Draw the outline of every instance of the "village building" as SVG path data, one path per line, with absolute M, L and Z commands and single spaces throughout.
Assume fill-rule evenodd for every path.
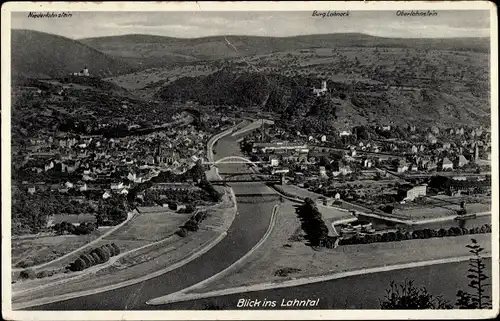
M 405 162 L 401 162 L 397 167 L 397 171 L 398 173 L 402 173 L 408 171 L 409 167 L 409 165 Z
M 453 170 L 453 164 L 446 156 L 441 162 L 441 170 L 445 171 L 448 170 Z
M 319 173 L 321 178 L 328 178 L 328 177 L 325 166 L 320 166 L 319 169 Z
M 270 165 L 272 167 L 280 166 L 279 165 L 279 159 L 278 157 L 273 155 L 269 157 Z
M 460 168 L 468 164 L 469 162 L 463 155 L 459 155 L 458 158 L 457 157 L 455 164 L 456 162 L 456 167 Z
M 399 187 L 398 192 L 398 196 L 401 201 L 414 201 L 416 197 L 417 198 L 422 196 L 426 196 L 427 186 L 426 184 L 414 186 L 407 184 L 406 184 Z

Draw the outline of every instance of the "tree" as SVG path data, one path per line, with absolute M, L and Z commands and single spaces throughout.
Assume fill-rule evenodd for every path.
M 191 204 L 187 204 L 185 209 L 185 213 L 193 213 L 196 209 L 196 207 L 195 206 Z
M 92 251 L 97 254 L 100 259 L 100 263 L 104 263 L 108 261 L 109 259 L 109 253 L 105 252 L 102 248 L 97 248 Z
M 470 279 L 469 286 L 475 292 L 471 294 L 461 290 L 457 291 L 457 300 L 456 305 L 461 309 L 486 309 L 491 307 L 491 299 L 489 295 L 484 294 L 488 286 L 491 285 L 485 282 L 489 277 L 484 272 L 485 266 L 481 253 L 484 249 L 479 245 L 475 239 L 471 239 L 472 243 L 466 246 L 474 257 L 469 260 L 468 278 Z
M 96 263 L 94 264 L 99 264 L 103 263 L 103 262 L 100 256 L 94 251 L 93 251 L 89 254 L 92 256 L 93 260 Z
M 35 272 L 31 269 L 27 269 L 20 272 L 20 278 L 23 279 L 32 279 L 36 278 L 36 276 Z
M 107 245 L 104 245 L 100 247 L 100 248 L 104 254 L 105 262 L 107 262 L 111 256 L 111 252 L 108 247 L 105 246 Z
M 193 181 L 198 182 L 199 182 L 204 179 L 206 179 L 205 172 L 203 166 L 201 165 L 201 161 L 197 161 L 195 165 L 192 167 L 190 171 L 192 176 Z
M 312 246 L 318 246 L 325 240 L 328 235 L 328 229 L 325 223 L 322 218 L 321 214 L 317 208 L 314 202 L 311 198 L 306 198 L 303 204 L 296 209 L 297 213 L 302 223 L 302 228 L 306 234 L 306 236 Z
M 77 258 L 70 266 L 70 270 L 73 271 L 81 271 L 85 270 L 88 266 L 86 265 L 85 260 L 84 262 L 81 258 Z
M 386 290 L 386 295 L 383 300 L 380 301 L 380 305 L 381 309 L 451 309 L 452 305 L 444 300 L 439 296 L 436 297 L 429 293 L 425 288 L 418 288 L 413 285 L 414 281 L 408 281 L 406 278 L 403 284 L 396 284 L 393 280 L 390 284 L 390 288 Z
M 82 259 L 85 263 L 86 266 L 89 267 L 94 265 L 93 261 L 89 255 L 87 254 L 82 254 L 81 256 L 80 254 L 80 259 Z
M 120 250 L 118 246 L 114 243 L 113 244 L 112 242 L 111 247 L 113 247 L 115 251 L 115 255 L 116 255 L 120 254 Z
M 212 201 L 216 202 L 220 201 L 221 197 L 221 195 L 213 186 L 208 180 L 205 179 L 200 182 L 199 186 L 208 194 Z

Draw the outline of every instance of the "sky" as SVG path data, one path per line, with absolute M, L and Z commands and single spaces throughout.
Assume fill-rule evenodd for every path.
M 12 29 L 29 29 L 63 36 L 74 39 L 131 34 L 145 34 L 184 38 L 193 38 L 218 35 L 246 35 L 284 37 L 297 35 L 353 32 L 385 37 L 422 38 L 478 37 L 489 37 L 489 11 L 464 11 L 436 11 L 438 16 L 422 17 L 397 16 L 397 11 L 350 11 L 348 17 L 328 17 L 314 16 L 312 11 L 268 11 L 264 12 L 248 11 L 232 11 L 210 12 L 206 11 L 176 12 L 95 12 L 73 11 L 71 18 L 29 18 L 27 12 L 12 12 Z

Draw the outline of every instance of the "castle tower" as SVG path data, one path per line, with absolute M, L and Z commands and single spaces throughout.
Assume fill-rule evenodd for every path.
M 323 80 L 322 83 L 322 90 L 325 91 L 327 90 L 327 84 L 326 80 Z
M 479 147 L 477 143 L 475 146 L 474 158 L 475 162 L 477 162 L 479 158 Z
M 85 66 L 83 70 L 83 75 L 85 76 L 89 76 L 89 72 L 87 66 Z

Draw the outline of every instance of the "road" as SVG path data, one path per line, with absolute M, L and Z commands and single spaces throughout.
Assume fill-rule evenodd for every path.
M 178 269 L 174 270 L 163 275 L 137 284 L 101 293 L 29 308 L 28 310 L 133 310 L 152 309 L 145 303 L 150 299 L 172 293 L 202 281 L 226 268 L 236 261 L 246 253 L 260 240 L 267 230 L 273 206 L 280 201 L 268 196 L 273 191 L 262 183 L 256 182 L 244 184 L 234 184 L 232 187 L 237 197 L 238 209 L 238 214 L 224 239 L 205 254 Z M 241 155 L 237 142 L 238 136 L 224 138 L 217 143 L 215 159 L 233 155 Z M 225 172 L 248 171 L 247 165 L 230 164 L 221 166 L 221 171 Z

